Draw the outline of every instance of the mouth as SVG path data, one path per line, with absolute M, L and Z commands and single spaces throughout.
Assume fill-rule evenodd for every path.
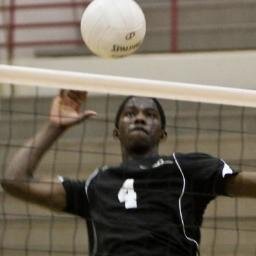
M 141 127 L 135 127 L 131 129 L 130 132 L 132 132 L 137 131 L 135 132 L 139 131 L 137 132 L 142 132 L 148 135 L 148 132 L 145 128 Z

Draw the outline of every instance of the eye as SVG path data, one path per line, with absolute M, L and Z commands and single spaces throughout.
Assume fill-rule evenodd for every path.
M 157 118 L 157 113 L 153 111 L 148 111 L 147 114 L 148 117 L 153 118 Z
M 133 111 L 129 110 L 130 111 L 125 111 L 124 114 L 125 117 L 133 117 L 135 115 Z

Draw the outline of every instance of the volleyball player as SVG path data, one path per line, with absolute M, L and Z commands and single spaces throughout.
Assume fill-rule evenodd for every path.
M 26 142 L 25 146 L 16 153 L 10 163 L 6 173 L 6 180 L 2 182 L 3 188 L 13 196 L 59 211 L 63 211 L 80 216 L 87 221 L 89 235 L 90 255 L 122 256 L 139 255 L 183 256 L 196 255 L 199 249 L 200 237 L 200 227 L 205 209 L 208 203 L 218 195 L 256 197 L 256 178 L 255 174 L 243 172 L 235 172 L 222 160 L 206 154 L 196 153 L 187 154 L 175 153 L 164 156 L 160 155 L 158 151 L 159 143 L 167 137 L 165 129 L 166 122 L 164 112 L 157 99 L 136 97 L 128 97 L 121 105 L 117 113 L 113 135 L 120 141 L 123 162 L 112 167 L 101 167 L 95 170 L 90 177 L 83 181 L 76 181 L 61 177 L 57 177 L 53 180 L 47 180 L 40 178 L 36 178 L 34 172 L 41 158 L 57 138 L 67 129 L 97 114 L 93 111 L 80 112 L 80 105 L 87 98 L 85 93 L 69 91 L 62 91 L 60 95 L 55 98 L 52 105 L 49 123 L 39 131 L 37 135 Z

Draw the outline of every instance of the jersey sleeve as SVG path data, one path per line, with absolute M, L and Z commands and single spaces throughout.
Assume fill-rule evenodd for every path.
M 71 180 L 64 177 L 62 183 L 66 193 L 66 207 L 63 211 L 69 213 L 76 215 L 77 215 L 83 218 L 88 218 L 89 216 L 89 206 L 88 199 L 86 193 L 85 187 L 86 181 Z
M 228 179 L 232 176 L 237 174 L 238 172 L 230 168 L 228 164 L 224 160 L 211 156 L 207 154 L 199 153 L 192 153 L 190 154 L 177 154 L 177 160 L 180 166 L 181 170 L 184 174 L 185 177 L 193 188 L 193 191 L 197 193 L 204 194 L 207 196 L 212 196 L 214 197 L 218 195 L 224 195 L 228 196 L 226 190 L 226 184 Z

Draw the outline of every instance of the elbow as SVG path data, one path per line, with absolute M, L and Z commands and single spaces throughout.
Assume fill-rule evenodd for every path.
M 7 191 L 11 188 L 10 187 L 7 181 L 6 180 L 2 180 L 1 183 L 1 185 L 4 191 L 7 192 L 9 192 Z
M 4 189 L 2 190 L 6 190 L 6 181 L 5 180 L 1 180 L 0 185 L 1 183 L 1 187 Z
M 23 195 L 24 191 L 26 192 L 28 191 L 28 187 L 24 181 L 17 179 L 6 179 L 5 177 L 5 179 L 1 181 L 1 185 L 4 191 L 10 195 L 15 197 L 17 198 L 21 198 Z
M 5 177 L 5 178 L 1 180 L 1 185 L 4 191 L 10 193 L 11 193 L 11 192 L 13 189 L 15 183 L 18 183 L 14 181 L 16 180 L 14 179 L 10 179 L 12 178 Z
M 3 174 L 3 178 L 0 183 L 4 191 L 10 194 L 17 196 L 19 196 L 20 192 L 25 189 L 27 189 L 28 183 L 31 179 L 32 178 L 28 170 L 21 167 L 17 168 L 15 168 L 11 165 L 9 166 L 8 166 L 4 175 Z
M 7 175 L 1 180 L 1 185 L 4 191 L 10 194 L 12 194 L 16 191 L 18 191 L 20 187 L 21 187 L 23 182 L 22 183 L 22 179 L 18 177 Z
M 12 191 L 11 187 L 10 182 L 9 182 L 5 179 L 1 181 L 1 185 L 3 190 L 8 193 L 11 193 L 11 189 Z

